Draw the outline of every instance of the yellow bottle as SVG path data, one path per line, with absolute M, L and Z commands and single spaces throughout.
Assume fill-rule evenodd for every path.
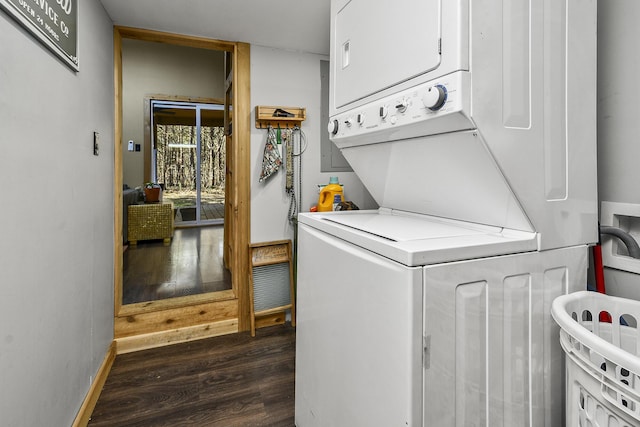
M 330 177 L 330 181 L 328 185 L 322 188 L 319 195 L 318 204 L 317 208 L 319 212 L 323 212 L 332 211 L 334 204 L 335 196 L 339 194 L 340 201 L 344 201 L 344 196 L 342 187 L 338 181 L 338 177 Z

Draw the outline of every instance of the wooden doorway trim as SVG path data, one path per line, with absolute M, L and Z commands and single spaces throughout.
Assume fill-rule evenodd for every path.
M 248 274 L 249 270 L 248 250 L 250 237 L 250 45 L 243 43 L 222 41 L 132 28 L 115 26 L 114 31 L 114 84 L 115 134 L 114 149 L 114 337 L 118 344 L 118 353 L 239 331 L 245 331 L 250 329 Z M 219 50 L 231 53 L 233 74 L 233 133 L 228 139 L 227 151 L 233 150 L 233 162 L 227 165 L 228 173 L 233 177 L 226 195 L 231 209 L 225 221 L 231 223 L 228 239 L 230 248 L 228 264 L 232 274 L 232 290 L 140 304 L 122 305 L 122 226 L 122 185 L 122 58 L 121 51 L 123 38 L 172 44 L 205 49 Z

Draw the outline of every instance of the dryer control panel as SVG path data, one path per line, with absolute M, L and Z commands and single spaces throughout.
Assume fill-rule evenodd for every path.
M 328 125 L 329 136 L 339 148 L 375 143 L 476 128 L 470 117 L 469 85 L 470 81 L 468 72 L 460 71 L 419 85 L 332 117 Z

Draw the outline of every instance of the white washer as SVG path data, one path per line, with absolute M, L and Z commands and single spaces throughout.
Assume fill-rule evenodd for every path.
M 583 287 L 586 277 L 586 247 L 518 253 L 472 259 L 479 250 L 508 253 L 521 251 L 531 243 L 531 235 L 394 212 L 370 212 L 364 211 L 300 216 L 297 309 L 296 380 L 296 423 L 297 427 L 325 426 L 480 426 L 561 425 L 563 401 L 562 352 L 558 345 L 558 327 L 548 315 L 554 297 Z M 453 248 L 466 260 L 443 262 Z M 362 215 L 362 223 L 377 222 L 371 227 L 352 228 Z M 387 235 L 372 234 L 374 229 Z

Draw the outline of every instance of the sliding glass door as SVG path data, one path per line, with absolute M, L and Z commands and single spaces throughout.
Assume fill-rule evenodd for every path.
M 225 158 L 226 156 L 223 123 L 223 105 L 151 100 L 152 154 L 151 162 L 152 180 L 163 187 L 163 199 L 174 203 L 176 226 L 185 225 L 204 225 L 224 223 Z

